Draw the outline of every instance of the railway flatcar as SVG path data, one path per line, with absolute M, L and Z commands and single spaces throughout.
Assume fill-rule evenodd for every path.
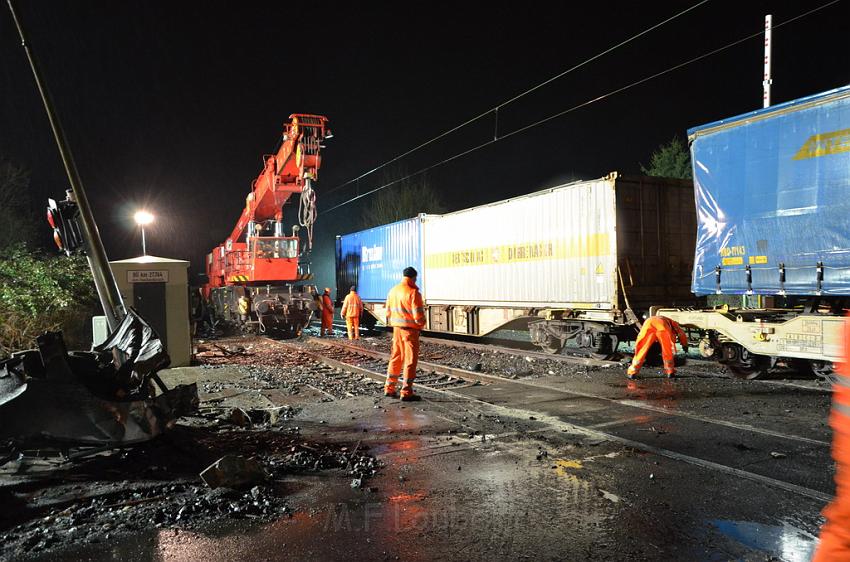
M 500 329 L 527 329 L 533 343 L 549 353 L 558 353 L 568 345 L 600 358 L 614 355 L 619 343 L 635 339 L 637 320 L 653 306 L 663 302 L 669 307 L 696 306 L 690 287 L 696 222 L 691 181 L 624 175 L 614 172 L 602 178 L 566 184 L 510 199 L 442 215 L 420 215 L 408 220 L 336 237 L 337 290 L 343 295 L 352 284 L 358 287 L 366 312 L 379 322 L 385 317 L 384 300 L 388 291 L 399 279 L 403 268 L 411 264 L 420 272 L 419 283 L 426 304 L 427 331 L 481 337 Z
M 697 310 L 661 308 L 660 312 L 699 334 L 701 355 L 718 360 L 741 377 L 756 378 L 767 373 L 780 362 L 829 378 L 841 354 L 842 315 L 850 296 L 850 85 L 837 89 L 689 129 L 698 222 L 691 286 L 695 295 L 744 296 L 756 306 L 734 308 L 726 306 Z

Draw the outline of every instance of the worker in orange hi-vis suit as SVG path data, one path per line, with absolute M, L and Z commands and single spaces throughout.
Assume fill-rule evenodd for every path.
M 334 310 L 334 305 L 330 295 L 330 288 L 325 288 L 321 299 L 322 307 L 321 334 L 322 336 L 326 335 L 333 335 L 333 327 L 332 329 Z
M 847 359 L 850 352 L 850 326 L 845 318 L 843 341 L 843 350 L 844 362 L 838 365 L 836 371 L 836 380 L 833 386 L 832 405 L 829 421 L 833 431 L 832 456 L 836 464 L 835 481 L 836 491 L 833 501 L 822 511 L 827 522 L 821 527 L 820 540 L 812 562 L 834 562 L 850 560 L 850 364 Z
M 410 401 L 419 400 L 419 396 L 414 394 L 413 387 L 418 360 L 420 332 L 426 325 L 423 300 L 416 284 L 417 272 L 413 267 L 406 267 L 403 272 L 403 280 L 389 291 L 386 303 L 386 324 L 393 327 L 392 349 L 387 371 L 387 378 L 385 384 L 385 395 L 395 397 L 399 378 L 403 373 L 403 382 L 400 394 L 401 401 Z
M 661 346 L 664 371 L 668 377 L 673 377 L 676 371 L 674 358 L 675 348 L 675 341 L 677 336 L 685 353 L 688 349 L 688 343 L 687 336 L 679 324 L 672 320 L 662 316 L 654 316 L 649 318 L 644 322 L 636 341 L 634 357 L 627 373 L 628 379 L 633 379 L 637 376 L 652 345 L 657 341 Z
M 356 287 L 351 285 L 349 294 L 344 299 L 341 310 L 341 316 L 345 319 L 348 337 L 349 340 L 355 340 L 359 339 L 359 322 L 361 314 L 363 310 L 363 303 L 356 291 Z

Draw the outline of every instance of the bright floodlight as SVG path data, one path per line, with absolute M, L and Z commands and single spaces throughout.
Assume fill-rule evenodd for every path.
M 135 213 L 134 218 L 136 224 L 143 226 L 152 223 L 155 217 L 150 213 L 144 210 L 140 210 Z

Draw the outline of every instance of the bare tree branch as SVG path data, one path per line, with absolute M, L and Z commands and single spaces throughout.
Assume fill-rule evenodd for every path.
M 421 213 L 440 214 L 446 210 L 441 198 L 429 181 L 427 175 L 419 175 L 401 181 L 389 188 L 380 192 L 368 202 L 362 213 L 361 222 L 362 228 L 369 228 L 413 217 Z M 388 183 L 407 174 L 401 168 L 393 172 L 387 172 L 382 179 L 382 183 Z

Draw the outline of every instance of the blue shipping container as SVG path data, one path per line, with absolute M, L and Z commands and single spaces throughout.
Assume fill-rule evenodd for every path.
M 403 269 L 411 265 L 422 273 L 421 240 L 421 218 L 417 217 L 362 231 L 340 236 L 336 240 L 337 294 L 341 297 L 348 293 L 350 286 L 355 285 L 362 300 L 369 302 L 384 302 L 390 289 L 400 282 Z
M 688 130 L 691 145 L 698 223 L 692 290 L 696 294 L 744 294 L 833 295 L 850 295 L 850 86 L 840 88 Z

